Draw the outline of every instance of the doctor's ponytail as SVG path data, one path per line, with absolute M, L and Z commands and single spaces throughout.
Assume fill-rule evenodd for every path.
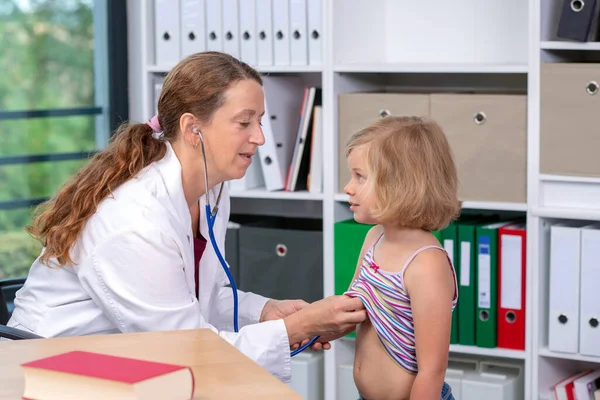
M 153 130 L 145 123 L 129 124 L 125 123 L 119 127 L 108 147 L 94 156 L 56 195 L 38 209 L 39 213 L 28 228 L 29 233 L 40 240 L 46 248 L 40 259 L 46 265 L 51 257 L 55 257 L 61 266 L 72 262 L 70 255 L 71 248 L 88 219 L 93 215 L 101 201 L 111 194 L 118 187 L 140 172 L 147 165 L 162 158 L 166 151 L 166 144 L 152 137 Z
M 190 112 L 201 120 L 209 120 L 217 109 L 224 104 L 226 90 L 233 84 L 243 79 L 253 79 L 262 85 L 262 79 L 257 72 L 246 64 L 227 54 L 216 52 L 204 52 L 192 55 L 181 61 L 165 78 L 158 104 L 158 122 L 162 128 L 162 139 L 155 138 L 153 129 L 148 123 L 124 123 L 115 132 L 108 147 L 95 155 L 53 198 L 39 206 L 32 224 L 27 228 L 30 234 L 39 240 L 45 248 L 40 260 L 43 264 L 50 265 L 49 260 L 55 258 L 59 266 L 73 263 L 71 256 L 71 250 L 88 220 L 96 211 L 99 204 L 121 185 L 136 175 L 149 164 L 159 160 L 165 155 L 167 149 L 165 141 L 176 141 L 179 131 L 179 120 L 182 114 Z

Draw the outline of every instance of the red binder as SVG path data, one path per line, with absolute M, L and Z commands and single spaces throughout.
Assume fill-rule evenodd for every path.
M 497 324 L 498 328 L 497 347 L 519 350 L 525 350 L 525 328 L 526 262 L 526 226 L 524 222 L 507 225 L 498 230 L 499 240 L 498 269 L 498 305 Z

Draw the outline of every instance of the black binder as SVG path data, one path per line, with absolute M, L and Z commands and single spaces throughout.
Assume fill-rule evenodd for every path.
M 563 0 L 560 19 L 557 34 L 559 38 L 582 42 L 595 41 L 597 36 L 595 31 L 590 39 L 590 33 L 593 25 L 597 18 L 597 12 L 596 8 L 597 0 Z

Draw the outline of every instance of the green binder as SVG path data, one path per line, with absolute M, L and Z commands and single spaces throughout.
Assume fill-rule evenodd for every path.
M 475 318 L 476 306 L 475 302 L 476 296 L 476 229 L 478 225 L 498 220 L 491 216 L 473 215 L 461 217 L 457 223 L 457 232 L 458 242 L 457 246 L 458 258 L 459 281 L 458 316 L 458 343 L 462 345 L 476 346 Z
M 335 294 L 340 295 L 347 291 L 355 273 L 362 246 L 366 235 L 373 225 L 359 224 L 352 219 L 341 221 L 334 224 L 334 259 L 335 257 L 334 267 Z M 348 337 L 354 337 L 356 333 L 352 332 Z
M 440 231 L 440 238 L 438 239 L 448 254 L 454 267 L 457 279 L 457 283 L 460 276 L 458 258 L 458 251 L 457 228 L 456 223 L 452 223 Z M 459 321 L 458 310 L 458 303 L 452 314 L 452 320 L 450 342 L 452 344 L 457 344 L 458 342 Z
M 477 347 L 494 348 L 497 346 L 497 309 L 498 243 L 498 229 L 510 223 L 505 221 L 478 226 L 476 230 L 477 256 L 477 277 L 476 286 L 477 290 L 476 305 L 476 323 L 475 334 Z

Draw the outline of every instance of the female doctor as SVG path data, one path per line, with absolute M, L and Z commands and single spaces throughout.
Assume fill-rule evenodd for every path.
M 107 149 L 100 152 L 45 205 L 28 230 L 44 244 L 41 256 L 33 263 L 24 287 L 17 293 L 14 312 L 8 325 L 48 337 L 181 329 L 210 328 L 283 382 L 291 378 L 290 349 L 316 335 L 322 338 L 312 348 L 329 348 L 329 341 L 343 336 L 367 317 L 360 300 L 344 296 L 333 296 L 311 304 L 298 300 L 278 301 L 239 291 L 239 333 L 233 331 L 233 295 L 227 278 L 208 239 L 208 227 L 204 211 L 206 191 L 213 206 L 224 181 L 243 177 L 257 150 L 264 142 L 261 126 L 264 104 L 261 78 L 256 71 L 231 56 L 215 52 L 194 54 L 180 62 L 166 77 L 158 105 L 158 116 L 147 123 L 121 126 Z M 219 248 L 223 248 L 230 209 L 228 193 L 225 187 L 220 196 L 220 206 L 214 225 L 214 235 Z M 201 146 L 206 154 L 208 182 L 205 181 L 205 164 Z

